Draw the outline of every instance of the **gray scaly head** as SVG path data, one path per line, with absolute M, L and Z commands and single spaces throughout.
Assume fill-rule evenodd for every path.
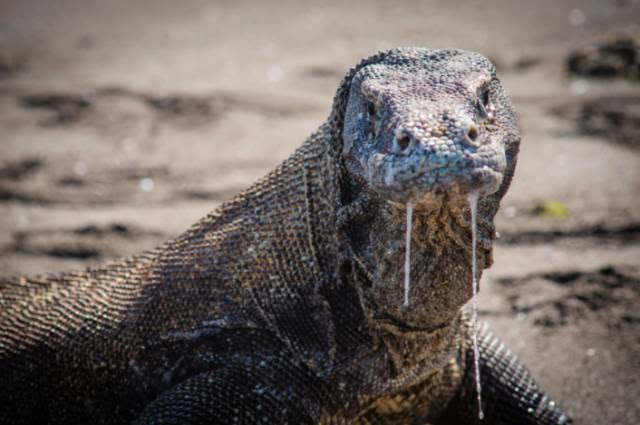
M 431 192 L 445 191 L 455 186 L 465 191 L 477 189 L 486 195 L 498 190 L 506 167 L 505 144 L 515 138 L 513 125 L 515 119 L 490 62 L 479 54 L 450 50 L 405 49 L 393 51 L 380 62 L 369 65 L 357 72 L 352 80 L 343 133 L 343 151 L 350 173 L 364 179 L 369 187 L 386 199 L 405 203 L 410 199 L 418 201 Z
M 419 48 L 393 49 L 365 60 L 348 75 L 336 97 L 333 120 L 342 131 L 335 135 L 341 142 L 343 168 L 340 218 L 355 259 L 369 274 L 371 287 L 362 288 L 363 304 L 371 317 L 409 329 L 434 329 L 451 320 L 471 295 L 469 210 L 467 198 L 470 192 L 479 192 L 479 266 L 486 268 L 491 264 L 491 245 L 494 235 L 493 218 L 509 185 L 515 165 L 519 139 L 515 115 L 498 79 L 494 67 L 486 58 L 476 53 L 450 49 L 434 50 Z M 411 253 L 412 308 L 402 308 L 402 292 L 405 210 L 409 203 L 416 206 L 411 236 L 415 248 Z

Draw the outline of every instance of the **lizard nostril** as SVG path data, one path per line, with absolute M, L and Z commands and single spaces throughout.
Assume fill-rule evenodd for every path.
M 478 136 L 478 131 L 476 127 L 474 126 L 470 126 L 467 132 L 467 136 L 469 140 L 473 141 L 477 141 L 476 140 Z
M 397 143 L 398 147 L 402 150 L 404 150 L 409 146 L 410 142 L 410 136 L 405 133 L 400 133 L 396 138 Z

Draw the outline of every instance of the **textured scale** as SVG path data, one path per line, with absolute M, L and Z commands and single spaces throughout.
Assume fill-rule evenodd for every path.
M 410 48 L 383 52 L 366 59 L 349 72 L 339 87 L 328 120 L 281 165 L 176 238 L 147 253 L 97 269 L 53 276 L 0 281 L 0 423 L 198 424 L 202 423 L 273 424 L 478 424 L 477 397 L 473 370 L 472 321 L 463 308 L 472 295 L 471 230 L 467 194 L 478 191 L 478 271 L 491 265 L 493 218 L 513 176 L 519 140 L 514 113 L 491 64 L 478 53 Z M 485 424 L 562 424 L 571 422 L 536 386 L 526 369 L 483 327 L 478 334 L 478 362 Z M 410 240 L 410 308 L 402 306 L 406 243 Z M 407 204 L 413 205 L 411 226 L 407 228 Z M 492 101 L 482 103 L 486 91 Z

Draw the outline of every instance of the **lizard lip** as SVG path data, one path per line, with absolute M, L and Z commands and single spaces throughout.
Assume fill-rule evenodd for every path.
M 452 191 L 467 193 L 477 191 L 482 197 L 497 191 L 502 183 L 505 166 L 504 158 L 498 155 L 487 158 L 468 158 L 463 161 L 442 162 L 428 157 L 419 157 L 422 163 L 410 166 L 398 161 L 395 156 L 375 155 L 368 161 L 368 173 L 372 188 L 386 199 L 397 202 L 405 203 L 411 200 L 418 200 L 428 195 Z
M 466 192 L 478 191 L 482 195 L 486 196 L 497 191 L 503 179 L 503 173 L 496 170 L 487 165 L 485 165 L 471 170 L 461 176 L 455 175 L 442 174 L 436 177 L 437 181 L 432 190 L 438 191 L 451 189 L 454 186 L 458 186 L 461 191 Z
M 482 198 L 498 191 L 503 179 L 503 174 L 486 165 L 468 171 L 461 175 L 453 173 L 448 169 L 441 169 L 426 171 L 409 182 L 409 188 L 403 189 L 391 187 L 377 187 L 376 191 L 389 200 L 403 205 L 410 201 L 420 209 L 420 204 L 424 207 L 438 199 L 466 198 L 469 193 L 477 191 Z

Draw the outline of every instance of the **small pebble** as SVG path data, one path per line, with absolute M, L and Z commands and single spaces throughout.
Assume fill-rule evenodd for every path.
M 148 192 L 153 190 L 155 186 L 153 179 L 146 177 L 139 180 L 139 187 L 142 191 Z
M 568 15 L 568 19 L 571 25 L 575 27 L 579 26 L 585 23 L 586 19 L 585 15 L 581 10 L 577 9 L 572 9 Z

